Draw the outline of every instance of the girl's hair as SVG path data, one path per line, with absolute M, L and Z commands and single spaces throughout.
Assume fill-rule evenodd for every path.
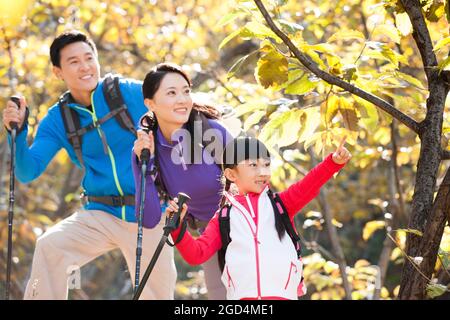
M 152 99 L 158 90 L 163 79 L 168 73 L 175 73 L 181 75 L 187 82 L 190 88 L 192 86 L 190 78 L 178 65 L 171 63 L 160 63 L 150 70 L 145 77 L 142 88 L 143 95 L 144 99 Z M 215 107 L 203 104 L 198 104 L 194 102 L 190 115 L 186 124 L 186 128 L 189 132 L 191 136 L 194 137 L 194 121 L 198 119 L 205 121 L 208 119 L 218 119 L 221 117 L 221 113 Z M 142 117 L 140 120 L 141 127 L 148 132 L 152 130 L 156 147 L 157 139 L 158 120 L 156 116 L 152 111 Z M 157 149 L 155 146 L 155 160 L 154 165 L 157 174 L 155 183 L 159 193 L 164 200 L 168 200 L 168 193 L 159 170 L 159 163 Z M 194 153 L 194 139 L 192 138 L 191 141 L 191 156 L 193 159 Z
M 233 169 L 241 162 L 249 159 L 256 160 L 261 158 L 263 159 L 270 160 L 270 153 L 262 142 L 255 138 L 249 137 L 237 137 L 227 144 L 222 154 L 222 173 L 223 177 L 222 179 L 224 186 L 219 208 L 222 209 L 226 202 L 225 192 L 229 192 L 232 182 L 225 177 L 224 173 L 226 168 Z M 275 226 L 280 240 L 282 239 L 286 232 L 284 225 L 279 214 L 275 214 Z

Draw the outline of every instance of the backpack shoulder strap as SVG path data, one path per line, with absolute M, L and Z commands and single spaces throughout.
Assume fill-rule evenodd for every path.
M 218 252 L 218 257 L 220 270 L 223 271 L 225 264 L 225 256 L 227 248 L 229 244 L 232 240 L 230 236 L 230 213 L 232 208 L 230 204 L 227 204 L 220 208 L 218 214 L 219 214 L 218 218 L 219 222 L 219 229 L 222 243 L 222 247 Z
M 134 125 L 133 121 L 129 113 L 120 90 L 119 81 L 119 77 L 109 74 L 105 77 L 102 88 L 104 96 L 108 106 L 111 112 L 114 112 L 114 116 L 117 121 L 122 128 L 131 132 L 136 136 L 136 129 Z
M 286 231 L 291 239 L 297 252 L 297 255 L 300 259 L 301 253 L 301 242 L 299 237 L 296 231 L 289 218 L 288 212 L 281 199 L 278 193 L 274 193 L 269 189 L 267 193 L 274 209 L 274 213 L 279 215 L 284 226 Z
M 82 135 L 78 133 L 81 128 L 80 120 L 78 115 L 76 111 L 72 109 L 67 106 L 70 97 L 70 93 L 66 91 L 60 98 L 58 103 L 66 132 L 67 137 L 70 143 L 74 149 L 76 156 L 80 164 L 84 167 L 84 162 L 82 156 L 81 146 L 82 140 Z

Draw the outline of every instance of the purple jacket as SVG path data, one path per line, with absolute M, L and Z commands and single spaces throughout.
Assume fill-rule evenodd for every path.
M 158 128 L 157 135 L 157 143 L 155 147 L 158 148 L 159 172 L 162 176 L 164 183 L 171 198 L 176 197 L 179 191 L 188 194 L 190 197 L 188 213 L 200 220 L 209 221 L 217 210 L 221 196 L 222 186 L 220 182 L 221 171 L 218 165 L 214 163 L 209 152 L 204 151 L 201 164 L 186 164 L 187 161 L 183 158 L 182 149 L 182 143 L 178 142 L 170 145 Z M 143 226 L 147 228 L 152 228 L 158 224 L 165 208 L 161 208 L 160 202 L 154 182 L 154 176 L 147 174 L 146 181 L 145 199 L 143 219 Z M 135 206 L 136 217 L 139 213 L 140 201 L 141 165 L 133 150 L 132 155 L 132 164 L 136 193 L 136 208 Z M 227 142 L 231 141 L 232 137 L 230 133 L 220 124 L 215 120 L 208 119 L 209 124 L 212 129 L 217 129 L 222 139 L 222 148 L 221 153 Z M 154 163 L 154 159 L 150 158 L 147 173 L 153 168 Z

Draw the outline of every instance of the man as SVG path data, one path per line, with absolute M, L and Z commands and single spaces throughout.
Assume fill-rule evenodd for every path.
M 147 110 L 143 102 L 141 82 L 129 79 L 119 79 L 120 93 L 127 107 L 128 119 L 124 112 L 110 117 L 111 105 L 107 104 L 103 86 L 104 79 L 100 79 L 100 68 L 95 45 L 87 36 L 78 31 L 70 31 L 57 36 L 49 49 L 54 74 L 67 85 L 68 91 L 57 103 L 52 106 L 40 123 L 33 144 L 29 147 L 26 142 L 27 130 L 27 105 L 24 97 L 20 97 L 20 108 L 10 100 L 3 112 L 3 122 L 9 132 L 11 122 L 19 123 L 16 141 L 16 174 L 19 181 L 26 183 L 39 177 L 60 148 L 66 149 L 72 161 L 84 171 L 83 184 L 85 205 L 72 215 L 50 228 L 37 240 L 30 279 L 25 292 L 24 299 L 68 299 L 67 280 L 73 271 L 112 249 L 119 248 L 125 257 L 134 284 L 136 257 L 137 228 L 135 216 L 134 197 L 135 191 L 131 165 L 131 151 L 136 138 L 131 130 L 126 130 L 122 123 L 129 119 L 136 128 L 140 118 Z M 173 299 L 176 279 L 176 272 L 172 248 L 165 246 L 141 296 L 142 299 Z M 163 233 L 163 219 L 154 229 L 144 229 L 141 269 L 145 270 Z M 78 141 L 82 145 L 75 148 L 74 135 L 68 138 L 67 131 L 74 128 L 78 119 L 80 128 L 87 128 Z

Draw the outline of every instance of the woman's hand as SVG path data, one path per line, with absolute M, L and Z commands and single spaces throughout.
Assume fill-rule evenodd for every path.
M 332 156 L 333 161 L 337 164 L 343 164 L 350 160 L 352 156 L 351 154 L 344 146 L 347 136 L 343 136 L 345 137 L 341 140 L 340 144 Z
M 148 134 L 143 130 L 138 130 L 137 133 L 137 139 L 134 143 L 134 151 L 136 155 L 137 155 L 139 159 L 141 158 L 141 154 L 143 149 L 148 149 L 150 150 L 150 154 L 154 154 L 155 147 L 154 143 L 154 139 L 152 131 L 151 130 Z
M 175 212 L 179 211 L 178 200 L 179 199 L 175 198 L 174 199 L 169 201 L 168 203 L 168 207 L 166 208 L 165 213 L 167 218 L 171 218 Z M 182 222 L 186 214 L 188 207 L 186 203 L 185 204 L 184 202 L 183 207 L 180 217 L 180 223 Z

